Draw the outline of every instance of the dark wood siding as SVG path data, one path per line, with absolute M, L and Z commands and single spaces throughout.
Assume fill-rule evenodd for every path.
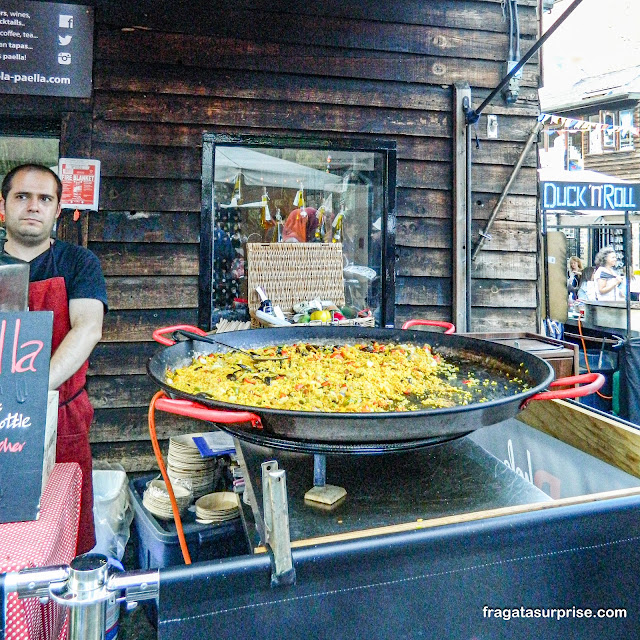
M 386 137 L 398 141 L 396 323 L 412 318 L 451 319 L 452 209 L 452 85 L 467 81 L 476 106 L 501 79 L 508 48 L 507 29 L 500 0 L 403 0 L 396 2 L 334 0 L 311 3 L 232 3 L 104 2 L 97 6 L 92 117 L 91 154 L 102 161 L 101 208 L 87 223 L 88 246 L 102 259 L 111 303 L 102 341 L 91 358 L 89 390 L 96 412 L 92 433 L 94 454 L 139 470 L 153 464 L 146 428 L 146 408 L 155 389 L 145 373 L 145 360 L 155 349 L 150 332 L 163 325 L 196 322 L 202 137 L 204 132 L 307 135 L 339 140 L 350 137 Z M 535 330 L 537 302 L 536 160 L 532 151 L 512 189 L 473 268 L 473 331 Z M 524 69 L 520 97 L 514 106 L 495 99 L 477 125 L 481 148 L 474 150 L 474 235 L 483 228 L 536 121 L 538 72 L 536 59 Z M 537 0 L 519 0 L 523 52 L 537 38 Z M 202 426 L 162 414 L 158 419 L 161 436 Z M 498 140 L 486 140 L 486 114 L 498 114 Z

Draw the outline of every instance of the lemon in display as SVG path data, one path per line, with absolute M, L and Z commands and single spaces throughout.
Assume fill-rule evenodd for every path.
M 313 321 L 330 322 L 332 318 L 330 311 L 326 310 L 319 311 L 315 310 L 317 311 L 312 312 L 310 318 Z

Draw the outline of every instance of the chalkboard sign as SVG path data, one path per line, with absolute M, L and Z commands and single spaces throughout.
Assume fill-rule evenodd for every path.
M 48 311 L 32 312 L 0 313 L 0 522 L 12 522 L 36 519 L 41 495 L 46 422 L 53 313 Z
M 76 97 L 90 97 L 92 89 L 92 60 L 94 15 L 92 7 L 79 5 L 15 0 L 0 0 L 0 93 Z

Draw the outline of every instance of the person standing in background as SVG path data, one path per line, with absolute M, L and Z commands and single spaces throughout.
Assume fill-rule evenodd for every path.
M 617 262 L 617 256 L 615 250 L 611 247 L 604 247 L 598 253 L 594 261 L 597 267 L 594 277 L 596 284 L 596 292 L 597 300 L 612 301 L 625 299 L 625 293 L 621 291 L 619 285 L 624 282 L 624 277 L 618 273 L 615 269 Z
M 59 391 L 59 400 L 56 462 L 78 462 L 82 470 L 82 485 L 77 554 L 85 553 L 96 546 L 93 513 L 92 459 L 89 441 L 89 430 L 93 417 L 93 410 L 85 387 L 89 356 L 102 335 L 103 316 L 107 309 L 106 286 L 98 258 L 86 248 L 52 239 L 52 231 L 61 210 L 62 185 L 57 175 L 45 166 L 28 164 L 15 167 L 5 176 L 1 188 L 0 213 L 4 213 L 7 236 L 5 252 L 30 264 L 29 311 L 52 311 L 54 315 L 49 382 L 49 389 Z
M 594 279 L 595 270 L 594 267 L 585 267 L 581 276 L 576 299 L 584 301 L 596 301 L 596 285 Z
M 569 270 L 567 284 L 569 294 L 573 300 L 577 299 L 577 295 L 581 279 L 582 278 L 583 266 L 582 260 L 576 256 L 571 256 L 569 260 Z

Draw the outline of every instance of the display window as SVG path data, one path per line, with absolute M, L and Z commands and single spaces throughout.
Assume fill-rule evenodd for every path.
M 388 141 L 352 141 L 346 144 L 295 139 L 236 137 L 206 135 L 203 144 L 203 232 L 205 241 L 201 243 L 201 291 L 207 324 L 215 325 L 218 318 L 237 320 L 248 319 L 244 303 L 248 300 L 247 243 L 336 244 L 341 247 L 344 288 L 344 305 L 358 313 L 371 313 L 378 327 L 393 323 L 394 289 L 393 267 L 385 269 L 386 265 L 394 262 L 395 147 L 395 143 Z M 324 266 L 318 263 L 317 268 L 320 273 Z

